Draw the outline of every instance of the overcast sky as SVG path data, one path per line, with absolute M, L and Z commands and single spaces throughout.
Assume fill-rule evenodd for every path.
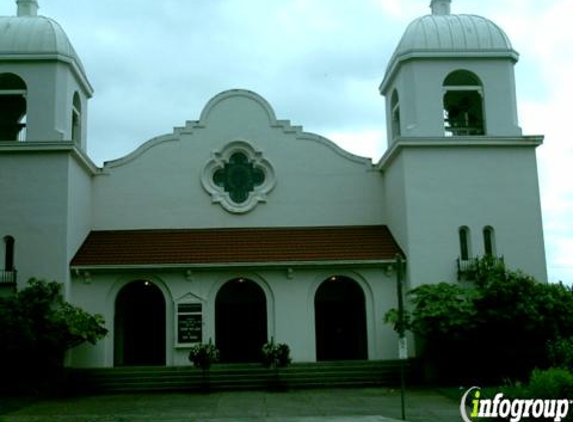
M 216 94 L 229 88 L 246 88 L 259 93 L 269 101 L 279 117 L 327 137 L 353 153 L 379 159 L 386 148 L 384 100 L 377 92 L 388 61 L 408 23 L 417 17 L 429 12 L 428 0 L 60 0 L 39 0 L 40 14 L 54 18 L 63 26 L 82 60 L 95 91 L 89 105 L 88 152 L 97 164 L 125 155 L 150 138 L 172 131 L 173 127 L 198 118 L 205 103 Z M 537 150 L 548 266 L 550 281 L 573 283 L 573 142 L 570 129 L 573 93 L 573 26 L 570 21 L 573 10 L 573 0 L 452 0 L 452 12 L 484 15 L 504 28 L 521 57 L 516 69 L 519 118 L 525 135 L 545 134 L 545 144 Z M 0 0 L 0 15 L 15 15 L 15 0 Z

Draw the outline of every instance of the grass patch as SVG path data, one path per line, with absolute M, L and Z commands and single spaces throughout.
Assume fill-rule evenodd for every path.
M 0 416 L 8 414 L 24 408 L 30 406 L 40 400 L 36 397 L 26 396 L 18 396 L 10 397 L 12 396 L 4 397 L 6 396 L 0 398 Z

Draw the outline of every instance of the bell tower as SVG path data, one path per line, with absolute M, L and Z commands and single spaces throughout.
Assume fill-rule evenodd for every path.
M 487 18 L 471 14 L 451 14 L 451 0 L 431 0 L 431 13 L 416 19 L 408 26 L 389 62 L 379 92 L 385 97 L 388 140 L 388 150 L 378 165 L 384 175 L 390 227 L 407 255 L 411 285 L 461 279 L 477 257 L 486 256 L 505 262 L 509 268 L 520 269 L 542 281 L 547 279 L 535 148 L 542 144 L 543 136 L 524 136 L 518 123 L 514 67 L 519 57 L 504 31 Z
M 431 0 L 431 14 L 416 19 L 407 28 L 389 63 L 379 92 L 386 97 L 388 135 L 390 142 L 398 136 L 413 137 L 517 136 L 522 134 L 517 119 L 514 66 L 519 57 L 504 31 L 493 22 L 481 16 L 451 14 L 451 0 Z
M 38 15 L 38 0 L 16 0 L 14 16 L 0 16 L 0 188 L 3 198 L 0 202 L 0 240 L 5 239 L 0 249 L 5 251 L 5 260 L 0 265 L 0 276 L 21 288 L 32 277 L 56 280 L 64 284 L 64 294 L 69 294 L 70 273 L 67 264 L 90 226 L 91 178 L 97 169 L 86 154 L 86 114 L 88 101 L 93 92 L 82 64 L 67 36 L 59 24 L 52 19 Z
M 50 18 L 38 15 L 38 0 L 16 0 L 17 10 L 16 16 L 0 16 L 0 83 L 0 142 L 46 142 L 73 141 L 80 150 L 86 150 L 87 101 L 94 94 L 82 64 L 67 36 L 59 24 Z

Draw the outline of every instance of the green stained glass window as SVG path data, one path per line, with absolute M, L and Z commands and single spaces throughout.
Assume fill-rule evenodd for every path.
M 249 194 L 253 191 L 255 187 L 259 186 L 264 183 L 265 177 L 264 172 L 260 169 L 254 167 L 253 163 L 249 162 L 248 156 L 241 152 L 234 152 L 231 156 L 223 168 L 217 170 L 213 175 L 213 182 L 218 186 L 223 188 L 229 195 L 232 201 L 236 203 L 244 203 L 248 198 Z

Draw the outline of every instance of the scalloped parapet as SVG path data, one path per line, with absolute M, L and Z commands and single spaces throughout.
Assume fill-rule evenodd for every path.
M 376 224 L 381 221 L 384 190 L 379 173 L 375 171 L 371 159 L 350 154 L 323 137 L 303 131 L 301 126 L 293 125 L 287 120 L 279 120 L 266 100 L 251 91 L 235 89 L 223 92 L 208 101 L 197 121 L 191 120 L 171 133 L 153 139 L 121 159 L 105 163 L 100 175 L 94 179 L 94 190 L 98 196 L 94 212 L 96 226 L 108 228 L 214 227 L 221 225 L 232 227 L 343 224 Z
M 316 134 L 304 131 L 301 125 L 291 125 L 289 120 L 278 120 L 272 107 L 263 97 L 252 91 L 241 89 L 231 89 L 220 93 L 207 102 L 200 115 L 199 120 L 188 120 L 183 127 L 175 127 L 171 134 L 166 134 L 155 137 L 146 142 L 129 154 L 118 159 L 105 162 L 104 169 L 121 166 L 130 162 L 152 148 L 163 143 L 178 141 L 183 135 L 194 135 L 207 128 L 215 128 L 219 131 L 227 133 L 223 136 L 229 136 L 234 139 L 239 138 L 249 139 L 249 132 L 255 127 L 268 127 L 279 130 L 285 134 L 292 134 L 299 140 L 315 142 L 325 146 L 338 155 L 356 163 L 360 163 L 368 167 L 372 166 L 371 158 L 355 155 L 343 149 L 329 139 Z M 234 135 L 238 129 L 241 136 Z

